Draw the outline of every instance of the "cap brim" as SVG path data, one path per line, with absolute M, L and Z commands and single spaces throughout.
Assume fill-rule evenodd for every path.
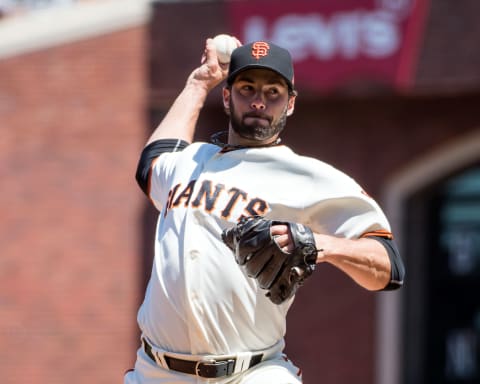
M 293 85 L 291 81 L 286 78 L 283 74 L 267 65 L 257 64 L 249 64 L 247 65 L 242 67 L 238 69 L 230 74 L 229 75 L 227 79 L 227 84 L 232 85 L 236 77 L 241 73 L 251 69 L 265 69 L 274 72 L 284 79 L 288 86 L 291 90 L 293 89 Z

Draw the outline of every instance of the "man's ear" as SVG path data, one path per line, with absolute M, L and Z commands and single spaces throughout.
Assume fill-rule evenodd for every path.
M 223 102 L 224 109 L 227 115 L 230 115 L 230 101 L 231 93 L 229 88 L 224 87 L 222 92 Z
M 289 96 L 289 97 L 287 109 L 287 116 L 291 116 L 292 115 L 294 111 L 296 95 L 293 95 Z

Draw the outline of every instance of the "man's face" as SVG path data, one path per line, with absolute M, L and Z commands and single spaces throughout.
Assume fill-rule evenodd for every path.
M 223 97 L 229 111 L 231 128 L 237 135 L 251 143 L 266 144 L 274 141 L 285 126 L 287 117 L 293 112 L 294 96 L 289 96 L 288 87 L 284 79 L 273 71 L 262 69 L 251 69 L 239 74 L 232 85 L 230 92 Z

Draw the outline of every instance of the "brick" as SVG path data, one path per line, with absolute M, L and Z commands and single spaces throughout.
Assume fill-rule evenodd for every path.
M 120 382 L 124 371 L 133 365 L 137 344 L 135 318 L 140 299 L 138 284 L 141 261 L 138 224 L 145 200 L 135 185 L 134 175 L 137 159 L 145 137 L 145 27 L 138 27 L 5 60 L 0 62 L 0 125 L 3 129 L 0 150 L 2 189 L 0 200 L 3 219 L 0 224 L 0 241 L 2 248 L 0 275 L 2 286 L 0 293 L 0 370 L 3 374 L 2 383 L 105 383 Z

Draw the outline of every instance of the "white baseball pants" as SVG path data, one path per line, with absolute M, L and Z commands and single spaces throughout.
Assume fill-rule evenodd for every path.
M 229 377 L 213 379 L 207 379 L 170 370 L 161 367 L 150 359 L 141 347 L 137 352 L 137 359 L 134 370 L 127 372 L 124 377 L 124 384 L 212 384 L 210 383 L 220 384 L 301 384 L 302 382 L 300 369 L 295 366 L 291 361 L 286 358 L 284 354 L 279 353 L 268 360 L 263 361 L 246 371 Z

